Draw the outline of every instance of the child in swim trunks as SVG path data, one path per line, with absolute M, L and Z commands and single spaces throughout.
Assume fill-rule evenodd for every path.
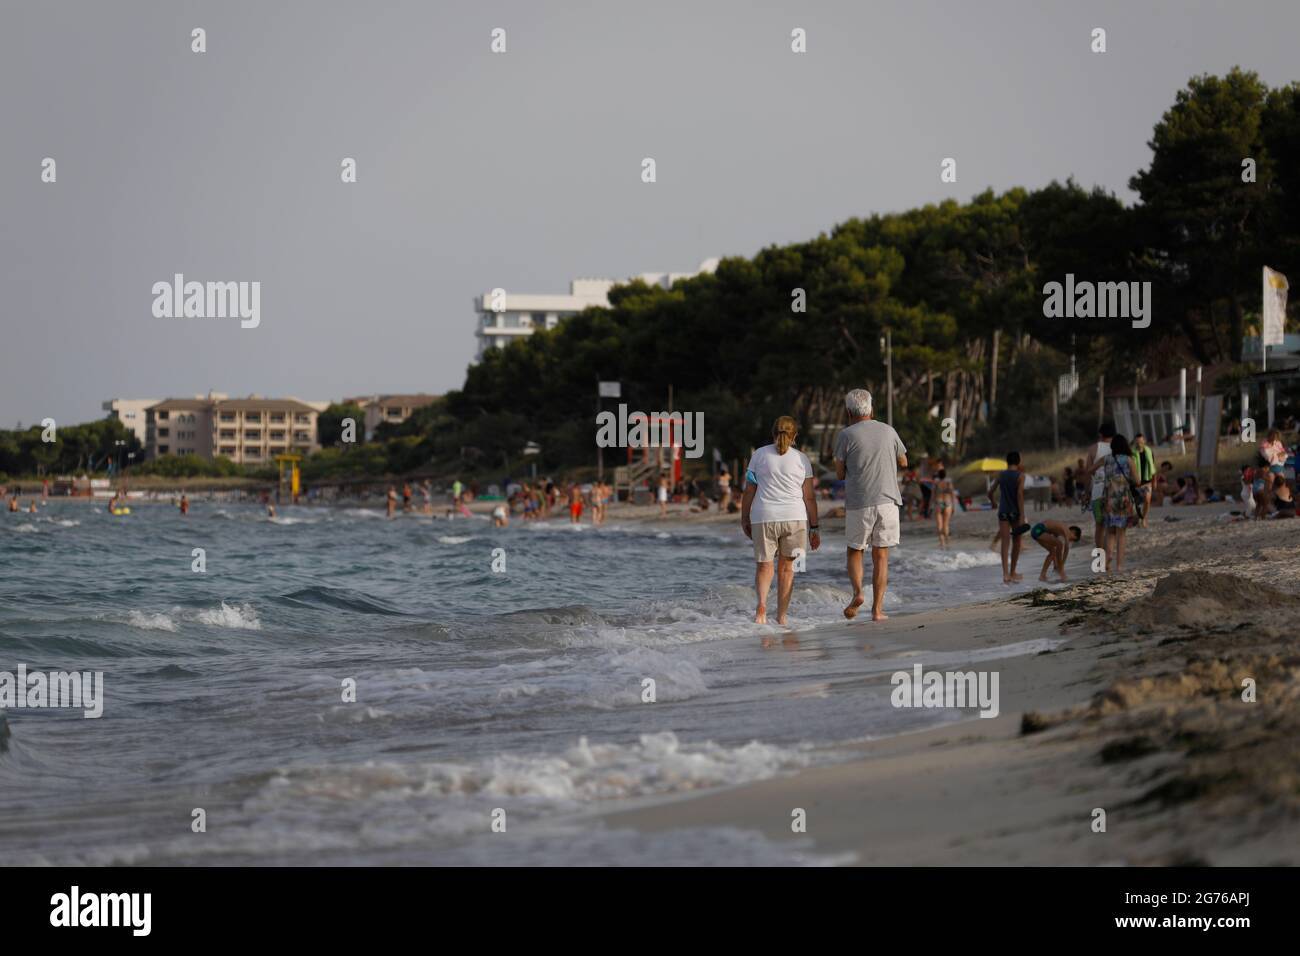
M 1045 521 L 1034 524 L 1030 530 L 1030 536 L 1049 552 L 1042 566 L 1039 580 L 1046 582 L 1048 569 L 1054 564 L 1060 581 L 1064 583 L 1067 579 L 1064 568 L 1065 562 L 1068 556 L 1070 543 L 1079 541 L 1083 532 L 1079 526 L 1065 526 L 1059 521 Z

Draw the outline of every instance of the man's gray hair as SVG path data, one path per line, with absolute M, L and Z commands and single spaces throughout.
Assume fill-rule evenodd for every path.
M 845 404 L 848 411 L 852 416 L 859 418 L 869 416 L 872 412 L 873 403 L 871 393 L 864 389 L 852 389 L 845 397 Z

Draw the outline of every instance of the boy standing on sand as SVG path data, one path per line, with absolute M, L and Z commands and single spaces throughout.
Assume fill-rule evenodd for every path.
M 1008 468 L 1000 472 L 996 483 L 988 492 L 989 501 L 998 508 L 1000 549 L 1004 585 L 1022 581 L 1022 576 L 1016 571 L 1021 548 L 1020 534 L 1024 533 L 1020 527 L 1024 510 L 1024 476 L 1020 453 L 1012 450 L 1007 456 Z M 998 499 L 994 501 L 993 490 L 998 490 Z M 1010 552 L 1010 561 L 1008 566 L 1008 552 Z
M 1044 582 L 1048 581 L 1047 573 L 1050 566 L 1055 565 L 1060 582 L 1067 580 L 1064 568 L 1065 562 L 1068 557 L 1070 543 L 1080 541 L 1082 534 L 1082 528 L 1073 525 L 1068 528 L 1058 521 L 1046 521 L 1035 524 L 1030 531 L 1031 538 L 1037 542 L 1049 552 L 1044 561 L 1039 580 Z

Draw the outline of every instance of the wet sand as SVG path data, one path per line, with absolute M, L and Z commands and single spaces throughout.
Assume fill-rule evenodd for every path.
M 1149 529 L 1128 531 L 1129 568 L 1112 577 L 1091 572 L 1088 537 L 1070 558 L 1071 585 L 1054 591 L 1014 588 L 1003 601 L 841 626 L 862 634 L 905 635 L 929 651 L 959 651 L 1045 638 L 1066 638 L 1054 651 L 949 669 L 995 668 L 1000 674 L 1001 715 L 848 746 L 843 762 L 706 795 L 606 814 L 604 824 L 650 832 L 705 826 L 747 828 L 835 861 L 863 864 L 1052 865 L 1271 865 L 1300 863 L 1300 652 L 1295 639 L 1300 613 L 1300 521 L 1226 521 L 1231 504 L 1153 510 Z M 952 527 L 957 538 L 991 538 L 993 515 L 959 512 Z M 1025 580 L 1035 579 L 1045 551 L 1026 540 Z M 1077 509 L 1030 513 L 1083 525 Z M 930 531 L 930 524 L 907 523 L 903 545 Z M 792 813 L 806 811 L 807 833 L 792 832 Z M 1105 832 L 1095 832 L 1096 810 L 1105 810 Z M 1254 702 L 1243 700 L 1246 680 L 1254 681 Z M 814 630 L 799 635 L 805 646 L 819 639 Z M 889 675 L 880 676 L 881 693 L 889 693 Z

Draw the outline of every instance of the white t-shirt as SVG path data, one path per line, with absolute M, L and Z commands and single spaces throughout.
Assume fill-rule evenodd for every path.
M 746 476 L 748 482 L 756 484 L 757 488 L 750 510 L 750 520 L 752 524 L 788 521 L 807 521 L 807 512 L 803 499 L 803 482 L 813 476 L 812 466 L 806 455 L 794 448 L 789 448 L 784 455 L 778 454 L 774 445 L 767 445 L 756 450 L 749 463 Z

